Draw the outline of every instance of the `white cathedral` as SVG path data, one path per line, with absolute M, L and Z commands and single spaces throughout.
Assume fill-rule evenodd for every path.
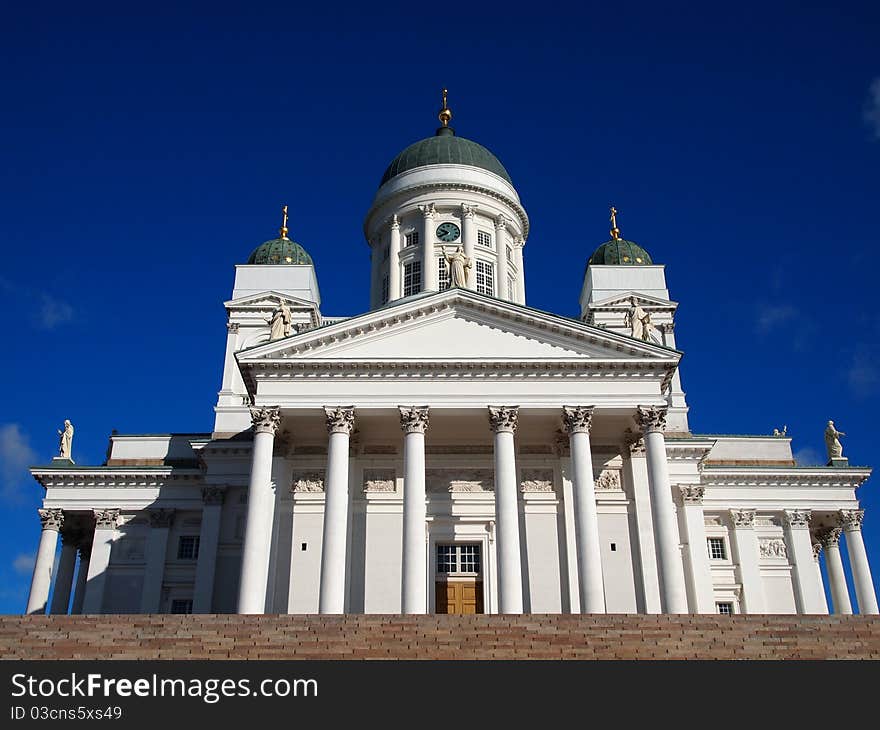
M 674 332 L 677 304 L 667 290 L 664 271 L 641 246 L 620 237 L 613 208 L 611 237 L 587 261 L 577 320 L 528 307 L 523 254 L 530 222 L 505 167 L 485 147 L 454 134 L 445 96 L 437 133 L 404 149 L 388 166 L 363 225 L 371 252 L 370 311 L 348 318 L 323 316 L 315 266 L 303 247 L 288 237 L 286 215 L 278 238 L 261 244 L 236 271 L 228 316 L 222 380 L 212 433 L 112 434 L 105 464 L 85 467 L 71 460 L 70 435 L 62 437 L 62 455 L 30 472 L 43 487 L 42 532 L 27 608 L 27 613 L 723 613 L 854 613 L 840 554 L 844 534 L 859 613 L 877 614 L 878 606 L 863 541 L 857 489 L 872 473 L 843 459 L 833 426 L 828 467 L 797 467 L 786 433 L 762 436 L 691 433 Z M 821 560 L 833 600 L 827 604 Z

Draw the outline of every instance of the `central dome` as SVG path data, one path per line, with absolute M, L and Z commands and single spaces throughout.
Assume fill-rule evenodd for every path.
M 419 141 L 409 146 L 394 158 L 383 175 L 380 186 L 403 172 L 428 165 L 454 164 L 471 166 L 486 170 L 499 176 L 512 185 L 512 181 L 507 171 L 494 154 L 480 144 L 455 135 L 451 127 L 442 127 L 437 130 L 436 135 Z

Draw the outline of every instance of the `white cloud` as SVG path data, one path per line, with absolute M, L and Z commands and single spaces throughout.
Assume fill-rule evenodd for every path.
M 868 97 L 865 108 L 864 117 L 865 121 L 871 129 L 875 138 L 880 140 L 880 78 L 874 79 L 869 88 Z
M 869 359 L 865 354 L 858 354 L 855 357 L 847 373 L 848 381 L 851 388 L 857 395 L 864 396 L 874 392 L 880 384 L 880 371 L 877 366 L 875 360 Z
M 795 462 L 798 466 L 815 466 L 824 464 L 824 461 L 819 453 L 814 449 L 810 447 L 804 447 L 794 452 L 793 455 Z
M 28 553 L 22 553 L 17 555 L 12 562 L 12 567 L 15 572 L 22 575 L 30 575 L 32 572 L 34 567 L 35 555 Z
M 27 467 L 35 463 L 38 457 L 35 451 L 30 447 L 27 436 L 21 432 L 18 423 L 0 425 L 0 481 L 0 498 L 12 501 L 21 501 L 23 497 L 22 490 L 24 486 L 30 478 L 26 471 Z
M 43 292 L 41 295 L 41 305 L 39 315 L 39 321 L 42 328 L 50 330 L 73 319 L 73 308 L 69 304 Z
M 759 308 L 757 322 L 756 321 L 757 330 L 761 333 L 767 333 L 777 327 L 782 325 L 796 317 L 798 313 L 797 309 L 790 305 L 786 304 L 782 305 L 766 305 Z

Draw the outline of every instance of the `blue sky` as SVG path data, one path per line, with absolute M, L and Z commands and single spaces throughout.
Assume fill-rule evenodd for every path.
M 434 133 L 441 86 L 448 86 L 456 131 L 491 148 L 508 168 L 532 221 L 525 251 L 527 298 L 531 306 L 576 317 L 585 259 L 607 236 L 609 203 L 618 206 L 620 230 L 666 265 L 670 293 L 680 304 L 676 330 L 694 432 L 767 433 L 785 424 L 804 463 L 824 461 L 822 430 L 829 417 L 846 433 L 844 453 L 856 464 L 878 465 L 876 414 L 880 399 L 880 317 L 875 316 L 880 186 L 880 7 L 877 3 L 773 4 L 588 3 L 547 5 L 399 3 L 363 6 L 280 3 L 151 5 L 29 2 L 8 7 L 0 31 L 0 247 L 0 296 L 6 324 L 0 372 L 6 387 L 0 412 L 0 547 L 0 612 L 23 611 L 39 529 L 35 511 L 42 493 L 25 468 L 55 455 L 57 428 L 69 417 L 77 427 L 73 453 L 79 464 L 101 464 L 110 432 L 210 431 L 225 342 L 223 301 L 231 294 L 234 266 L 277 230 L 279 205 L 290 204 L 292 234 L 316 261 L 325 315 L 353 315 L 368 308 L 368 249 L 360 232 L 363 218 L 387 163 L 407 144 Z M 880 502 L 875 477 L 860 490 L 869 558 L 880 574 Z

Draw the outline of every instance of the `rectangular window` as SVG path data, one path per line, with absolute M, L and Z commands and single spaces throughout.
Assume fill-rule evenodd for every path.
M 419 245 L 419 231 L 413 231 L 405 235 L 404 242 L 404 247 L 416 246 Z
M 710 559 L 717 560 L 724 560 L 727 558 L 724 539 L 722 538 L 711 537 L 707 539 L 708 550 Z
M 382 282 L 381 303 L 384 304 L 388 302 L 389 298 L 389 275 L 385 274 L 383 278 Z
M 730 602 L 719 602 L 715 604 L 717 608 L 717 613 L 721 615 L 733 615 L 733 604 Z
M 449 268 L 444 258 L 438 258 L 438 288 L 440 292 L 449 288 L 450 284 Z
M 513 261 L 513 252 L 511 247 L 510 246 L 506 246 L 506 255 L 507 261 L 512 263 Z
M 508 300 L 512 301 L 515 300 L 515 282 L 513 278 L 508 278 L 508 284 L 507 288 L 508 296 Z
M 170 614 L 192 614 L 193 603 L 193 599 L 174 599 L 171 601 Z
M 493 265 L 488 262 L 478 260 L 476 263 L 476 288 L 478 292 L 490 295 L 494 295 L 494 272 Z
M 437 545 L 437 573 L 446 575 L 453 574 L 481 574 L 481 546 L 477 544 L 455 545 Z
M 478 231 L 477 238 L 477 242 L 479 245 L 491 248 L 492 246 L 492 236 L 488 232 L 482 231 Z
M 404 266 L 404 281 L 403 296 L 406 297 L 420 292 L 422 288 L 422 282 L 421 261 L 414 261 Z
M 198 558 L 200 537 L 197 535 L 187 535 L 185 536 L 180 536 L 178 544 L 177 559 L 182 560 L 194 560 Z

